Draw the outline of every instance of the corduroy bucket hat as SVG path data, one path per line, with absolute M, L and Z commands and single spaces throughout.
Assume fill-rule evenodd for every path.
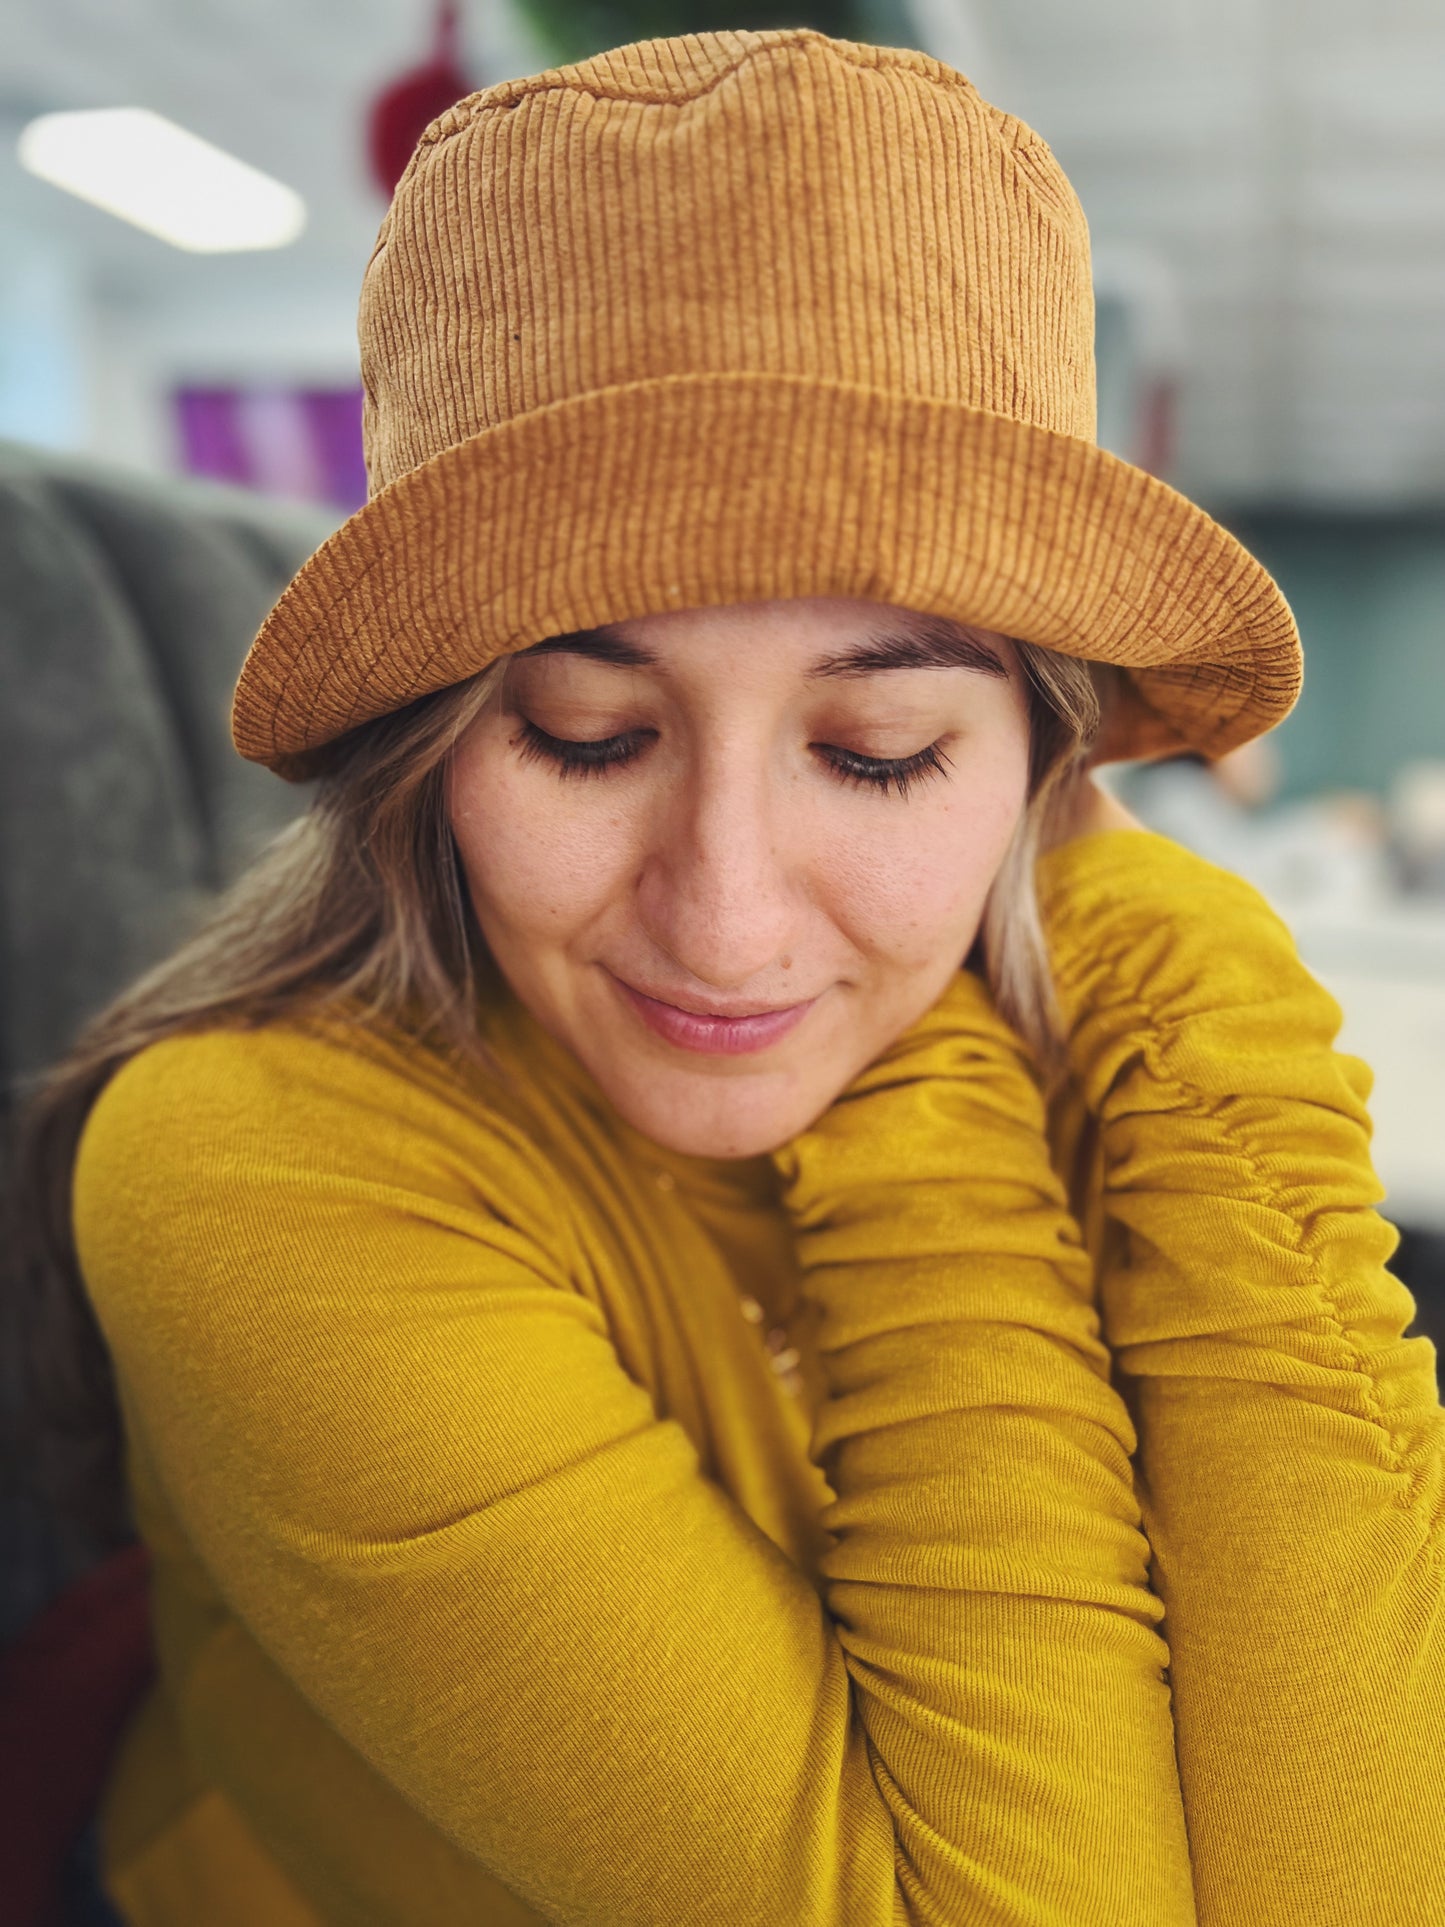
M 1299 634 L 1281 589 L 1236 538 L 1177 490 L 1097 446 L 1090 242 L 1081 204 L 1043 139 L 933 57 L 795 30 L 706 33 L 642 42 L 472 94 L 429 126 L 397 188 L 363 278 L 359 322 L 369 500 L 302 566 L 254 640 L 234 695 L 233 736 L 241 755 L 301 780 L 347 732 L 547 637 L 650 613 L 783 598 L 835 596 L 898 604 L 1123 668 L 1122 694 L 1096 762 L 1193 749 L 1214 757 L 1263 732 L 1287 714 L 1302 686 Z

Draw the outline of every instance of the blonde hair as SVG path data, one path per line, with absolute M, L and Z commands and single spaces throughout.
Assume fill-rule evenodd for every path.
M 479 674 L 363 726 L 334 746 L 310 807 L 259 856 L 187 941 L 123 992 L 85 1027 L 66 1056 L 42 1079 L 21 1114 L 11 1209 L 16 1276 L 11 1309 L 18 1314 L 41 1482 L 54 1502 L 103 1550 L 132 1536 L 122 1476 L 122 1438 L 109 1355 L 84 1290 L 70 1228 L 70 1185 L 76 1150 L 89 1109 L 110 1078 L 128 1058 L 165 1037 L 221 1025 L 253 1027 L 344 1002 L 359 1022 L 399 1023 L 423 1044 L 496 1070 L 474 1023 L 481 947 L 446 809 L 445 782 L 451 749 L 501 688 L 510 657 Z M 1049 814 L 1078 779 L 1101 717 L 1097 667 L 1028 643 L 1014 643 L 1029 686 L 1030 760 L 1027 803 L 988 898 L 975 952 L 1001 1011 L 1032 1048 L 1050 1087 L 1060 1076 L 1064 1057 L 1031 873 Z
M 980 935 L 985 973 L 998 1008 L 1033 1050 L 1048 1090 L 1056 1089 L 1066 1070 L 1065 1044 L 1034 885 L 1034 866 L 1056 813 L 1066 811 L 1087 768 L 1089 752 L 1099 734 L 1108 693 L 1116 670 L 1017 640 L 1012 644 L 1029 683 L 1031 727 L 1028 800 L 988 895 Z

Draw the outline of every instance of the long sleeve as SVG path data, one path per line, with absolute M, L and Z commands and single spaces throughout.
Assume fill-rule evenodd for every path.
M 1202 1927 L 1436 1927 L 1445 1917 L 1445 1546 L 1441 1520 L 1445 1435 L 1432 1342 L 1403 1336 L 1416 1308 L 1387 1267 L 1398 1236 L 1375 1209 L 1383 1194 L 1369 1158 L 1368 1067 L 1334 1050 L 1340 1009 L 1299 961 L 1289 932 L 1252 886 L 1151 832 L 1107 831 L 1052 851 L 1039 866 L 1040 901 L 1069 1027 L 1071 1069 L 1101 1133 L 1105 1215 L 1114 1253 L 1098 1281 L 1104 1330 L 1139 1437 L 1136 1477 L 1169 1642 L 1180 1770 Z
M 304 1701 L 467 1862 L 486 1868 L 547 1921 L 613 1927 L 885 1927 L 901 1921 L 997 1927 L 1191 1927 L 1193 1913 L 1162 1642 L 1130 1474 L 1131 1422 L 1109 1379 L 1080 1241 L 1048 1163 L 1036 1088 L 980 987 L 963 978 L 917 1034 L 779 1159 L 786 1171 L 831 1383 L 815 1445 L 836 1493 L 825 1595 L 700 1468 L 693 1442 L 622 1366 L 588 1279 L 587 1211 L 513 1117 L 414 1076 L 402 1056 L 297 1033 L 216 1034 L 157 1045 L 121 1071 L 93 1112 L 77 1167 L 74 1213 L 82 1262 L 144 1455 L 228 1609 Z M 171 1684 L 197 1740 L 229 1716 L 200 1664 Z M 256 1795 L 247 1810 L 304 1892 L 309 1847 Z
M 1041 1098 L 1015 1041 L 978 981 L 964 972 L 922 1020 L 779 1158 L 830 1389 L 813 1447 L 838 1497 L 825 1518 L 838 1540 L 823 1565 L 873 1768 L 896 1828 L 899 1880 L 913 1921 L 1179 1927 L 1195 1919 L 1158 1620 L 1131 1478 L 1132 1424 L 1110 1381 L 1083 1243 L 1049 1163 Z

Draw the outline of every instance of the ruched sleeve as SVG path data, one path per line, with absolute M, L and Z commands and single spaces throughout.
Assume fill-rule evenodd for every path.
M 1129 1462 L 1135 1434 L 1110 1378 L 1082 1246 L 1047 1158 L 1038 1089 L 981 985 L 963 976 L 926 1021 L 779 1157 L 830 1382 L 812 1449 L 830 1474 L 832 1546 L 821 1591 L 700 1468 L 694 1442 L 622 1365 L 587 1274 L 589 1200 L 561 1193 L 544 1145 L 486 1105 L 411 1076 L 404 1059 L 281 1030 L 171 1040 L 133 1059 L 98 1102 L 80 1150 L 74 1212 L 84 1272 L 150 1464 L 230 1612 L 327 1725 L 456 1850 L 549 1920 L 581 1927 L 897 1927 L 1192 1927 L 1193 1906 L 1161 1637 Z M 247 1792 L 257 1762 L 227 1788 L 304 1889 L 310 1844 Z M 172 1683 L 193 1732 L 226 1714 L 183 1678 Z
M 1114 829 L 1052 850 L 1038 866 L 1040 902 L 1070 1034 L 1071 1071 L 1101 1131 L 1105 1214 L 1117 1237 L 1098 1285 L 1104 1330 L 1138 1432 L 1137 1481 L 1170 1650 L 1179 1759 L 1201 1927 L 1421 1927 L 1445 1921 L 1445 1431 L 1432 1342 L 1403 1336 L 1416 1311 L 1410 1294 L 1387 1269 L 1398 1235 L 1375 1208 L 1384 1194 L 1370 1162 L 1369 1068 L 1333 1048 L 1342 1013 L 1300 961 L 1288 930 L 1252 886 L 1153 833 Z

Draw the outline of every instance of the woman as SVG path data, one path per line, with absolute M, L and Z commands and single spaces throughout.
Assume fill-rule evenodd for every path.
M 1095 446 L 1087 227 L 1045 144 L 935 60 L 792 30 L 642 43 L 465 100 L 423 137 L 368 264 L 360 311 L 372 501 L 302 569 L 255 642 L 235 697 L 237 746 L 287 777 L 320 776 L 313 806 L 199 938 L 98 1022 L 37 1112 L 36 1155 L 75 1184 L 48 1242 L 51 1279 L 87 1295 L 115 1375 L 135 1521 L 151 1552 L 160 1684 L 128 1734 L 104 1814 L 109 1888 L 132 1922 L 1007 1923 L 1390 1923 L 1442 1919 L 1441 1407 L 1368 1160 L 1367 1070 L 1331 1049 L 1339 1016 L 1255 891 L 1134 824 L 1092 784 L 1090 765 L 1186 745 L 1216 755 L 1277 722 L 1299 688 L 1298 635 L 1266 572 L 1194 504 Z

